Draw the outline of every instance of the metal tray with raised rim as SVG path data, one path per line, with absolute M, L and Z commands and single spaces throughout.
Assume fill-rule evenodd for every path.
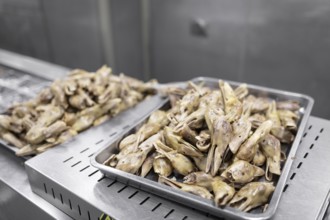
M 26 101 L 30 99 L 40 91 L 44 87 L 49 84 L 49 80 L 35 75 L 24 72 L 0 65 L 0 112 L 2 113 L 13 103 Z M 20 149 L 5 142 L 4 140 L 0 139 L 0 145 L 15 153 Z M 25 159 L 30 159 L 30 156 L 21 157 Z
M 142 118 L 139 122 L 127 129 L 127 131 L 118 136 L 117 140 L 107 144 L 107 146 L 96 153 L 94 157 L 91 158 L 91 164 L 97 168 L 108 177 L 114 178 L 119 181 L 161 196 L 174 201 L 208 212 L 217 216 L 241 219 L 268 219 L 272 217 L 276 210 L 287 178 L 292 164 L 292 159 L 287 159 L 283 167 L 281 176 L 275 181 L 276 188 L 270 200 L 269 205 L 266 211 L 262 212 L 261 208 L 256 209 L 249 213 L 242 212 L 236 209 L 230 207 L 220 208 L 215 206 L 212 201 L 184 192 L 156 182 L 153 174 L 150 174 L 145 178 L 121 171 L 103 164 L 110 155 L 118 152 L 117 146 L 124 137 L 136 131 L 136 128 L 140 126 L 148 117 L 148 115 Z M 298 123 L 297 133 L 294 141 L 286 152 L 287 158 L 293 158 L 296 152 L 306 124 L 311 112 L 312 108 L 314 102 L 312 98 L 306 95 L 279 90 L 253 85 L 248 85 L 250 94 L 270 97 L 278 101 L 289 99 L 299 101 L 301 107 L 299 111 L 301 116 Z M 205 86 L 213 88 L 218 88 L 218 79 L 200 77 L 191 80 L 198 83 L 203 82 Z M 233 86 L 238 86 L 240 83 L 228 81 Z
M 0 65 L 0 114 L 2 109 L 7 109 L 11 105 L 4 106 L 1 101 L 3 96 L 10 96 L 8 100 L 16 102 L 20 102 L 27 101 L 32 98 L 43 88 L 50 85 L 52 81 L 50 79 L 44 78 L 40 76 L 36 76 L 32 74 L 8 68 Z M 165 100 L 161 95 L 157 94 L 145 98 L 135 105 L 130 108 L 125 110 L 134 109 L 134 107 L 140 104 L 143 105 L 150 105 L 148 101 L 152 102 L 151 107 L 153 107 L 153 103 L 157 108 L 157 104 Z M 0 138 L 0 146 L 7 148 L 10 152 L 17 153 L 20 149 L 16 147 L 9 144 Z M 26 160 L 34 157 L 33 156 L 27 156 L 21 157 Z M 84 135 L 85 131 L 78 133 L 78 136 Z M 139 112 L 138 114 L 142 117 L 145 112 Z M 21 99 L 14 99 L 13 96 L 16 95 Z M 118 116 L 114 116 L 107 121 L 113 120 L 113 118 Z M 130 111 L 131 114 L 134 115 L 134 111 Z M 86 131 L 91 129 L 93 127 L 86 129 Z

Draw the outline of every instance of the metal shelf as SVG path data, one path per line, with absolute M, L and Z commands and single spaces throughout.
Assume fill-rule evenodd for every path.
M 118 220 L 141 219 L 216 219 L 206 213 L 202 213 L 185 206 L 171 202 L 158 196 L 118 182 L 113 179 L 106 178 L 96 169 L 90 166 L 90 156 L 110 140 L 111 132 L 118 131 L 118 127 L 112 128 L 117 122 L 107 124 L 108 129 L 104 129 L 84 134 L 78 140 L 68 143 L 64 146 L 55 148 L 27 161 L 26 166 L 33 191 L 72 217 L 78 219 L 97 219 L 104 213 Z M 330 187 L 330 166 L 328 166 L 328 158 L 330 158 L 330 136 L 326 135 L 330 130 L 330 121 L 311 117 L 295 158 L 287 158 L 293 160 L 293 168 L 281 199 L 277 213 L 273 219 L 317 219 L 322 216 L 325 211 L 325 205 Z M 108 136 L 108 140 L 103 139 Z

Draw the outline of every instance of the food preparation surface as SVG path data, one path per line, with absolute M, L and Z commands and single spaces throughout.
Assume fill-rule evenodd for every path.
M 115 126 L 110 126 L 108 122 L 109 129 L 103 129 L 103 135 L 100 129 L 96 136 L 82 135 L 79 141 L 69 143 L 63 147 L 55 148 L 37 157 L 31 159 L 26 162 L 26 166 L 33 191 L 72 217 L 78 219 L 96 219 L 104 213 L 117 219 L 216 219 L 209 215 L 175 203 L 145 191 L 120 183 L 113 179 L 106 178 L 95 168 L 90 165 L 90 157 L 114 137 L 113 132 L 118 132 L 120 128 Z M 307 126 L 296 156 L 287 160 L 293 160 L 293 165 L 274 219 L 322 219 L 327 207 L 328 195 L 330 187 L 330 168 L 327 164 L 330 156 L 330 138 L 327 134 L 330 130 L 330 121 L 311 117 Z M 129 124 L 121 124 L 124 126 Z
M 0 147 L 0 196 L 0 220 L 13 219 L 60 219 L 62 220 L 71 219 L 69 216 L 40 197 L 32 192 L 24 166 L 24 160 L 15 156 L 10 150 Z
M 97 219 L 103 212 L 119 219 L 127 220 L 135 219 L 215 219 L 205 214 L 174 203 L 138 189 L 122 184 L 108 178 L 104 178 L 100 172 L 90 166 L 89 158 L 111 138 L 103 139 L 101 134 L 92 137 L 88 136 L 80 141 L 76 146 L 69 145 L 49 151 L 28 161 L 27 166 L 34 191 L 38 193 L 41 197 L 33 193 L 27 178 L 27 174 L 24 169 L 24 161 L 5 148 L 0 148 L 0 190 L 1 194 L 0 205 L 0 219 L 18 219 L 22 218 L 41 219 L 70 219 L 69 215 L 77 219 Z M 294 160 L 284 192 L 274 219 L 319 219 L 330 220 L 329 209 L 325 217 L 323 215 L 329 203 L 328 193 L 330 186 L 330 170 L 328 158 L 330 158 L 330 139 L 329 135 L 330 127 L 330 121 L 311 117 L 301 144 Z M 28 57 L 5 51 L 0 49 L 0 63 L 13 68 L 52 80 L 63 76 L 67 73 L 68 69 Z M 112 129 L 106 129 L 107 134 L 114 134 L 113 131 L 120 129 L 116 127 Z M 130 122 L 129 118 L 123 122 Z

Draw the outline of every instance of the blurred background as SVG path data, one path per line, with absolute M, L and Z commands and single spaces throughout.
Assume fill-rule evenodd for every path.
M 315 98 L 314 115 L 330 119 L 330 106 L 329 102 L 330 84 L 330 0 L 203 0 L 69 0 L 0 0 L 0 48 L 40 59 L 71 68 L 82 68 L 92 71 L 104 64 L 110 65 L 116 73 L 121 72 L 144 80 L 156 78 L 161 82 L 187 80 L 197 76 L 208 76 L 250 83 L 307 94 Z

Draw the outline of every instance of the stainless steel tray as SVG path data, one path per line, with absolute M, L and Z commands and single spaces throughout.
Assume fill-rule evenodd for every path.
M 117 152 L 117 146 L 124 137 L 132 133 L 146 120 L 149 115 L 140 118 L 142 119 L 134 125 L 128 128 L 126 132 L 124 132 L 114 141 L 106 143 L 106 147 L 97 152 L 94 157 L 91 158 L 91 164 L 97 168 L 107 176 L 115 179 L 121 182 L 147 191 L 194 208 L 210 213 L 217 216 L 239 219 L 269 219 L 274 215 L 282 193 L 295 155 L 301 138 L 308 119 L 309 118 L 314 101 L 311 97 L 301 94 L 284 91 L 253 85 L 248 85 L 250 94 L 252 94 L 269 97 L 279 101 L 288 99 L 299 101 L 301 108 L 299 111 L 301 116 L 298 124 L 298 128 L 295 140 L 287 150 L 287 159 L 282 169 L 282 174 L 275 183 L 276 184 L 276 188 L 270 200 L 267 210 L 263 213 L 261 209 L 256 209 L 249 213 L 242 212 L 231 207 L 219 208 L 214 205 L 212 201 L 187 193 L 181 191 L 156 182 L 154 176 L 151 174 L 144 178 L 131 174 L 103 165 L 106 159 L 112 154 Z M 193 79 L 194 82 L 203 82 L 207 86 L 213 88 L 218 88 L 218 79 L 210 78 L 203 78 L 201 77 Z M 228 81 L 231 85 L 236 86 L 240 84 L 240 83 Z
M 8 67 L 0 66 L 0 112 L 4 112 L 14 102 L 19 102 L 26 101 L 31 98 L 35 95 L 44 87 L 49 84 L 49 80 L 45 78 L 39 77 L 34 75 L 9 68 Z M 19 150 L 19 149 L 6 143 L 4 140 L 0 139 L 0 145 L 15 153 Z M 22 158 L 26 159 L 30 158 L 30 156 Z
M 0 66 L 0 113 L 5 111 L 10 106 L 11 102 L 19 102 L 26 101 L 32 98 L 43 88 L 51 84 L 51 80 L 40 76 L 36 76 L 32 74 L 23 72 L 6 67 Z M 150 97 L 146 98 L 141 101 L 134 106 L 129 109 L 134 109 L 134 107 L 139 104 L 144 105 L 148 104 L 150 99 L 153 104 L 157 104 L 161 100 L 166 100 L 159 97 L 161 96 L 157 94 Z M 10 145 L 0 138 L 0 146 L 7 148 L 11 152 L 15 153 L 19 151 L 19 148 Z M 26 156 L 21 158 L 26 160 L 31 158 L 34 156 Z M 93 128 L 90 128 L 85 131 L 78 134 L 79 135 L 84 135 L 87 130 L 91 130 Z M 134 115 L 134 110 L 129 112 Z M 141 114 L 144 112 L 140 112 L 137 114 Z M 109 121 L 113 120 L 114 116 Z M 6 96 L 6 99 L 2 98 Z M 2 102 L 5 100 L 5 103 Z

